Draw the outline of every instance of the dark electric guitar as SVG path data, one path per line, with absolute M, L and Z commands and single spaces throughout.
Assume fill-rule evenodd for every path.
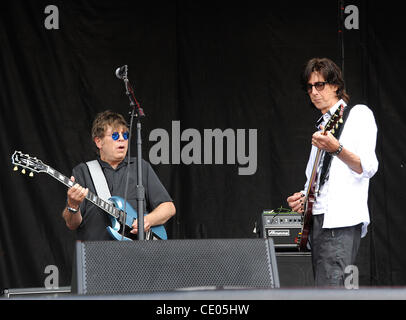
M 318 170 L 322 156 L 322 150 L 318 148 L 312 170 L 311 176 L 309 182 L 305 195 L 305 203 L 302 224 L 301 232 L 298 241 L 298 246 L 300 251 L 305 251 L 307 247 L 308 238 L 312 223 L 312 217 L 313 205 L 316 199 L 317 195 L 318 174 Z M 334 131 L 338 129 L 339 125 L 343 123 L 343 119 L 342 118 L 343 114 L 344 106 L 340 106 L 332 116 L 329 121 L 326 125 L 322 132 L 323 135 L 326 135 L 329 130 L 334 135 Z
M 120 240 L 134 240 L 134 235 L 127 233 L 128 237 L 123 237 L 120 231 L 121 228 L 130 229 L 135 219 L 137 219 L 137 211 L 127 202 L 126 204 L 123 198 L 117 196 L 113 196 L 106 201 L 102 199 L 95 194 L 89 191 L 85 198 L 109 214 L 111 225 L 107 229 L 113 239 Z M 22 173 L 25 173 L 25 168 L 31 171 L 30 176 L 35 172 L 39 173 L 43 172 L 48 174 L 68 187 L 72 187 L 75 183 L 59 172 L 44 163 L 40 160 L 34 157 L 30 157 L 28 154 L 24 154 L 20 151 L 15 151 L 11 158 L 12 163 L 15 165 L 14 171 L 18 170 L 18 166 L 23 168 Z M 145 239 L 159 239 L 166 240 L 167 236 L 166 231 L 163 225 L 159 225 L 157 226 L 153 226 L 147 234 Z

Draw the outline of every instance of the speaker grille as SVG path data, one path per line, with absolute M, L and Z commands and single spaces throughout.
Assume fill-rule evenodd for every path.
M 257 239 L 211 239 L 208 240 L 127 241 L 84 242 L 78 244 L 82 251 L 82 266 L 78 266 L 81 276 L 83 291 L 78 293 L 91 294 L 110 294 L 142 292 L 163 291 L 185 288 L 207 287 L 272 288 L 279 285 L 275 280 L 276 264 L 272 267 L 272 258 L 273 246 L 271 240 Z

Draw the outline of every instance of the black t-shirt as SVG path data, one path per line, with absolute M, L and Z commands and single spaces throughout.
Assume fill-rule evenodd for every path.
M 111 225 L 110 215 L 99 208 L 88 200 L 84 200 L 80 206 L 80 208 L 83 219 L 81 224 L 77 230 L 77 236 L 78 240 L 87 241 L 110 240 L 112 239 L 106 228 Z M 163 202 L 169 202 L 173 201 L 148 162 L 142 160 L 142 182 L 145 192 L 144 212 L 150 212 Z M 107 163 L 98 158 L 100 164 L 106 179 L 111 195 L 123 197 L 124 199 L 127 169 L 127 158 L 114 169 Z M 82 163 L 73 168 L 72 174 L 75 178 L 75 181 L 83 187 L 89 188 L 89 190 L 97 195 L 87 164 Z M 135 156 L 130 162 L 127 198 L 128 203 L 136 210 L 137 206 L 136 196 L 137 174 L 137 162 Z

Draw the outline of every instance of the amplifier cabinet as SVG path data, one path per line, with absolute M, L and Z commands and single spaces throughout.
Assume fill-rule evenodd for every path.
M 302 215 L 298 213 L 289 211 L 279 212 L 272 210 L 264 210 L 262 213 L 262 217 L 261 221 L 262 225 L 262 238 L 273 238 L 275 248 L 297 248 L 301 230 L 302 226 Z
M 314 287 L 314 278 L 312 266 L 311 253 L 309 252 L 283 252 L 276 252 L 276 256 L 280 281 L 280 288 L 295 288 L 310 287 Z

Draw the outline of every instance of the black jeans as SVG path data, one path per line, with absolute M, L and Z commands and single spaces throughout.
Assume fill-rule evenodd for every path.
M 345 278 L 345 269 L 347 266 L 354 265 L 360 244 L 362 224 L 348 227 L 328 229 L 322 229 L 324 214 L 313 216 L 313 224 L 310 236 L 310 241 L 312 253 L 312 260 L 314 277 L 316 286 L 333 287 L 343 287 Z

